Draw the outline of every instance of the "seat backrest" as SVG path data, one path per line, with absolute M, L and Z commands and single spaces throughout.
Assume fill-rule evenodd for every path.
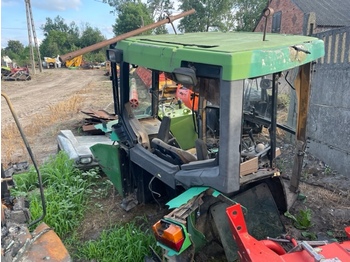
M 209 157 L 206 143 L 201 139 L 198 138 L 195 142 L 196 154 L 198 160 L 204 160 L 209 159 Z
M 169 139 L 169 135 L 171 122 L 171 118 L 164 116 L 162 119 L 159 129 L 157 137 L 159 139 L 166 143 L 167 143 Z
M 197 160 L 196 156 L 179 148 L 169 145 L 158 138 L 154 138 L 151 142 L 151 145 L 153 149 L 155 154 L 161 158 L 171 163 L 176 165 L 180 165 L 188 163 Z

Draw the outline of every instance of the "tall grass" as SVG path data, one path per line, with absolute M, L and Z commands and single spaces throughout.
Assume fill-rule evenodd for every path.
M 107 230 L 102 231 L 99 239 L 85 242 L 80 241 L 78 227 L 82 222 L 88 207 L 91 200 L 98 201 L 97 197 L 102 198 L 107 196 L 102 190 L 109 191 L 113 185 L 105 181 L 100 176 L 98 170 L 93 169 L 86 172 L 82 172 L 74 167 L 73 162 L 62 150 L 56 156 L 52 157 L 40 167 L 46 200 L 47 212 L 44 220 L 61 238 L 70 252 L 71 256 L 79 261 L 143 261 L 143 259 L 149 252 L 149 245 L 155 246 L 156 241 L 149 230 L 146 221 L 136 221 L 132 223 L 120 225 L 106 225 Z M 30 202 L 30 210 L 33 220 L 41 216 L 42 212 L 40 193 L 38 188 L 37 175 L 33 167 L 27 173 L 13 176 L 16 187 L 11 190 L 12 195 L 17 196 L 26 196 Z M 142 224 L 146 224 L 146 228 L 142 228 Z
M 100 177 L 96 170 L 91 170 L 84 173 L 74 167 L 73 163 L 64 152 L 60 152 L 55 157 L 51 157 L 48 162 L 44 163 L 40 168 L 43 184 L 45 188 L 45 194 L 47 210 L 47 214 L 44 219 L 47 224 L 54 228 L 57 234 L 61 237 L 65 237 L 75 229 L 83 218 L 85 207 L 89 199 L 90 194 L 93 192 L 92 188 L 97 185 Z M 16 188 L 11 192 L 15 195 L 22 195 L 26 194 L 30 202 L 30 211 L 33 219 L 39 218 L 42 213 L 42 206 L 39 191 L 37 188 L 37 177 L 34 167 L 27 174 L 15 175 Z
M 76 258 L 80 261 L 102 261 L 104 262 L 123 261 L 127 262 L 144 261 L 145 255 L 149 253 L 149 246 L 155 247 L 155 239 L 148 229 L 144 230 L 141 226 L 137 226 L 134 222 L 122 225 L 117 225 L 112 227 L 108 230 L 104 230 L 97 240 L 88 241 L 82 244 L 76 254 Z

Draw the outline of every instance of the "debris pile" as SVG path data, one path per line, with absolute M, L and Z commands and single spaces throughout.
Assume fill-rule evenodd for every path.
M 18 67 L 10 69 L 2 68 L 1 77 L 2 80 L 9 81 L 24 81 L 31 80 L 31 77 L 29 73 L 28 67 Z

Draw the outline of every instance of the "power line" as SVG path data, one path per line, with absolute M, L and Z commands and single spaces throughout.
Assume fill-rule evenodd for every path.
M 10 30 L 27 30 L 27 28 L 15 28 L 5 27 L 1 27 L 1 29 Z

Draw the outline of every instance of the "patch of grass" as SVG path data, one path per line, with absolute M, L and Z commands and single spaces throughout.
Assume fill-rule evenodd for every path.
M 86 204 L 88 203 L 90 195 L 93 191 L 92 189 L 98 182 L 100 177 L 97 170 L 92 170 L 83 173 L 74 167 L 73 163 L 64 152 L 61 152 L 50 159 L 39 168 L 42 175 L 42 181 L 45 188 L 44 192 L 46 200 L 47 213 L 44 220 L 49 226 L 53 227 L 59 236 L 63 237 L 67 235 L 77 228 L 83 218 Z M 16 188 L 12 190 L 13 195 L 21 195 L 25 194 L 30 202 L 30 211 L 33 219 L 40 217 L 42 213 L 42 208 L 40 196 L 37 183 L 37 176 L 34 168 L 31 168 L 27 174 L 15 176 Z
M 303 231 L 302 233 L 301 231 L 301 235 L 309 240 L 313 241 L 316 240 L 317 240 L 317 235 L 315 233 L 307 231 Z
M 78 250 L 77 249 L 76 258 L 80 261 L 102 261 L 106 262 L 111 261 L 144 261 L 144 257 L 150 253 L 149 246 L 153 246 L 153 248 L 157 249 L 155 246 L 155 239 L 149 230 L 149 229 L 144 230 L 142 226 L 138 226 L 132 222 L 127 224 L 114 226 L 108 230 L 104 230 L 97 240 L 88 241 L 82 244 Z M 159 247 L 157 252 L 160 252 Z
M 99 205 L 98 199 L 106 197 L 107 192 L 113 187 L 112 183 L 101 178 L 97 169 L 92 169 L 86 172 L 82 172 L 74 167 L 73 162 L 62 150 L 54 157 L 52 157 L 40 167 L 46 201 L 47 213 L 43 221 L 54 229 L 56 233 L 60 236 L 71 255 L 77 261 L 143 261 L 144 257 L 150 253 L 149 245 L 159 252 L 160 250 L 155 247 L 156 242 L 147 222 L 143 217 L 143 221 L 137 220 L 128 224 L 116 225 L 102 232 L 99 239 L 85 242 L 80 241 L 78 229 L 83 220 L 88 207 L 95 203 L 97 212 L 102 212 L 102 205 Z M 11 189 L 13 196 L 25 196 L 30 202 L 30 210 L 33 220 L 41 216 L 42 212 L 40 193 L 38 188 L 37 175 L 33 167 L 27 173 L 14 176 L 14 179 L 16 187 Z

